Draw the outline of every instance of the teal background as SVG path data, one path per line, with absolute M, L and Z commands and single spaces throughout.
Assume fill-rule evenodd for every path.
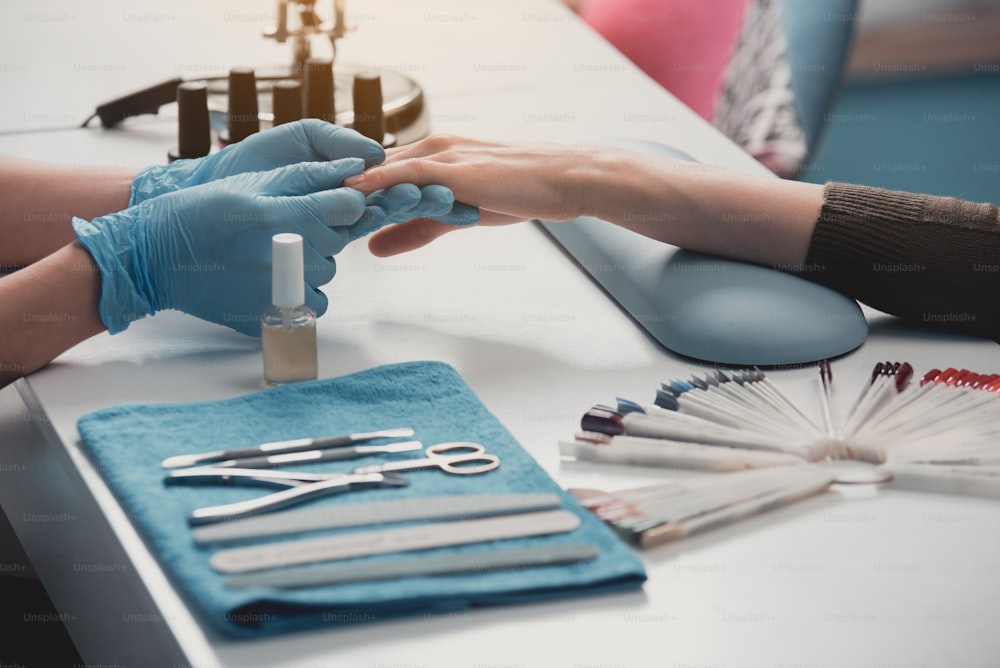
M 957 197 L 970 200 L 1000 203 L 1000 74 L 982 71 L 955 75 L 872 81 L 847 82 L 839 92 L 830 111 L 825 115 L 823 133 L 816 151 L 801 179 L 809 182 L 844 181 L 881 187 Z

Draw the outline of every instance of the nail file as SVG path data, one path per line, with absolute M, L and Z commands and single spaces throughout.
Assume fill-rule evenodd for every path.
M 576 514 L 565 510 L 553 510 L 482 519 L 465 520 L 445 523 L 434 523 L 305 540 L 290 541 L 222 550 L 211 557 L 210 563 L 216 571 L 224 573 L 239 573 L 379 554 L 402 552 L 512 538 L 569 532 L 579 527 L 581 520 Z
M 194 527 L 192 533 L 193 540 L 200 545 L 224 544 L 283 535 L 378 524 L 420 520 L 455 520 L 558 508 L 561 504 L 561 498 L 555 493 L 449 495 L 347 504 L 338 506 L 324 506 L 277 512 L 213 524 Z
M 453 574 L 472 572 L 477 573 L 569 564 L 594 559 L 600 554 L 596 546 L 586 543 L 573 543 L 520 548 L 506 548 L 470 553 L 403 557 L 386 561 L 355 563 L 336 563 L 290 568 L 229 576 L 223 581 L 228 588 L 269 587 L 287 589 L 344 584 L 354 582 L 392 579 L 404 577 Z

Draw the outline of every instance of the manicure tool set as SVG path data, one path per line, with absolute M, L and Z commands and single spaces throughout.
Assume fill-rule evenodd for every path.
M 370 432 L 273 442 L 227 450 L 172 456 L 161 462 L 167 485 L 240 484 L 275 486 L 282 489 L 249 500 L 195 509 L 188 518 L 195 544 L 210 547 L 282 538 L 276 542 L 226 547 L 213 554 L 210 562 L 214 570 L 227 575 L 226 586 L 233 588 L 266 587 L 291 589 L 413 576 L 474 572 L 479 570 L 568 564 L 597 558 L 597 548 L 587 542 L 527 547 L 498 547 L 471 554 L 409 555 L 389 561 L 341 563 L 350 558 L 399 553 L 571 532 L 580 526 L 580 516 L 561 508 L 562 499 L 555 493 L 522 493 L 447 495 L 351 503 L 335 507 L 286 508 L 328 496 L 362 489 L 404 487 L 410 482 L 397 473 L 433 469 L 459 476 L 482 474 L 500 467 L 500 458 L 474 442 L 445 442 L 425 447 L 417 440 L 373 442 L 414 436 L 412 428 L 397 428 Z M 423 457 L 398 459 L 341 472 L 292 471 L 283 467 L 410 452 L 422 451 Z M 401 527 L 371 529 L 302 539 L 302 534 L 404 522 L 412 523 Z
M 1000 374 L 979 374 L 963 369 L 930 370 L 915 384 L 913 367 L 905 362 L 878 362 L 846 415 L 839 420 L 832 406 L 833 380 L 829 361 L 819 363 L 819 421 L 812 419 L 758 369 L 726 372 L 718 370 L 699 377 L 662 383 L 651 407 L 620 398 L 614 407 L 597 405 L 586 412 L 574 440 L 560 443 L 560 453 L 565 460 L 661 467 L 722 473 L 610 493 L 572 488 L 570 492 L 628 541 L 647 548 L 828 490 L 832 484 L 886 483 L 899 488 L 1000 498 Z M 830 462 L 849 459 L 874 464 L 870 469 L 837 471 Z
M 407 616 L 450 614 L 479 608 L 639 589 L 647 578 L 644 565 L 634 551 L 564 490 L 483 403 L 454 367 L 438 361 L 411 361 L 370 368 L 334 378 L 285 385 L 219 400 L 173 403 L 150 402 L 107 406 L 80 417 L 77 423 L 81 446 L 164 572 L 201 621 L 227 637 L 250 638 L 309 629 L 328 629 Z

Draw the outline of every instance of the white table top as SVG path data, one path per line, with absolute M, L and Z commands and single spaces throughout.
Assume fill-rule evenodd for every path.
M 217 666 L 895 666 L 986 665 L 1000 654 L 1000 640 L 992 630 L 1000 604 L 1000 506 L 995 501 L 885 490 L 845 498 L 829 493 L 733 526 L 642 553 L 650 578 L 642 591 L 323 630 L 251 642 L 222 639 L 192 616 L 79 446 L 75 422 L 84 412 L 128 401 L 186 401 L 237 396 L 260 387 L 260 342 L 180 314 L 167 313 L 136 323 L 123 335 L 93 337 L 17 385 L 27 407 L 24 420 L 37 425 L 35 443 L 13 442 L 4 457 L 26 467 L 1 498 L 21 537 L 87 663 Z M 631 322 L 536 226 L 456 232 L 413 254 L 378 260 L 359 243 L 338 255 L 338 276 L 328 287 L 330 311 L 320 322 L 320 376 L 329 377 L 402 360 L 437 359 L 454 365 L 490 409 L 560 485 L 612 490 L 663 480 L 670 472 L 560 462 L 556 443 L 572 435 L 585 408 L 621 396 L 647 400 L 659 382 L 700 368 L 663 350 Z M 751 171 L 759 166 L 635 69 L 555 2 L 349 2 L 349 20 L 360 25 L 342 44 L 340 58 L 405 72 L 425 86 L 434 130 L 487 137 L 583 142 L 609 136 L 641 136 L 673 144 L 703 161 Z M 0 112 L 0 152 L 85 164 L 143 164 L 162 161 L 175 133 L 169 118 L 138 118 L 119 130 L 49 130 L 81 122 L 97 103 L 133 88 L 176 75 L 283 61 L 287 51 L 257 37 L 274 10 L 270 2 L 105 3 L 85 13 L 68 1 L 0 9 L 5 50 L 14 55 L 0 71 L 0 84 L 19 93 Z M 877 360 L 909 360 L 919 372 L 946 365 L 988 371 L 1000 368 L 1000 350 L 993 342 L 913 331 L 868 310 L 872 329 L 868 343 L 833 364 L 839 404 L 846 404 Z M 790 369 L 769 374 L 786 392 L 815 409 L 815 369 Z M 99 574 L 79 565 L 104 564 Z

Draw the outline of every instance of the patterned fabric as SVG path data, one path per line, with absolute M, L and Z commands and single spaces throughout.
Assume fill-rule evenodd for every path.
M 603 37 L 649 76 L 707 121 L 712 122 L 714 108 L 721 81 L 742 28 L 744 11 L 753 0 L 589 0 L 580 9 L 580 16 Z
M 787 60 L 787 47 L 778 6 L 774 0 L 755 0 L 746 13 L 742 32 L 722 81 L 722 87 L 716 104 L 713 122 L 717 128 L 779 176 L 790 178 L 800 172 L 807 155 L 807 142 L 795 108 L 795 100 L 791 85 L 791 69 Z

